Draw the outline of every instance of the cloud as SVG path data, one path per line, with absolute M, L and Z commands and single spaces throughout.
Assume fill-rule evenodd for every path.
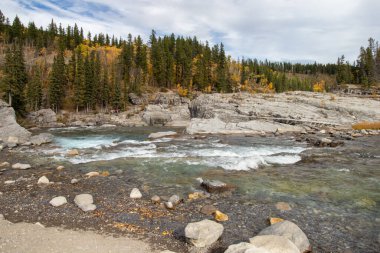
M 17 13 L 24 23 L 33 20 L 36 24 L 46 26 L 52 18 L 64 25 L 76 23 L 84 28 L 86 32 L 90 30 L 93 34 L 101 32 L 126 37 L 129 32 L 135 35 L 140 34 L 147 42 L 151 30 L 155 29 L 159 34 L 169 34 L 173 32 L 177 35 L 190 36 L 196 36 L 203 41 L 208 41 L 212 44 L 223 42 L 227 52 L 236 58 L 242 56 L 261 59 L 302 61 L 306 60 L 324 62 L 335 62 L 338 56 L 344 54 L 346 58 L 352 61 L 356 59 L 360 46 L 365 46 L 369 37 L 380 39 L 380 21 L 377 17 L 377 12 L 380 8 L 380 1 L 376 0 L 257 0 L 195 0 L 191 1 L 183 0 L 85 0 L 81 1 L 69 0 L 1 0 L 0 7 L 4 14 L 12 19 Z

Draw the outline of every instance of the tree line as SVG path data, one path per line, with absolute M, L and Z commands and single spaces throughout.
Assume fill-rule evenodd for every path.
M 323 81 L 325 90 L 331 89 L 338 83 L 357 82 L 368 86 L 376 83 L 379 53 L 378 45 L 370 44 L 371 56 L 365 48 L 359 57 L 358 66 L 352 66 L 345 62 L 344 58 L 339 58 L 337 64 L 296 64 L 281 62 L 260 61 L 256 59 L 246 59 L 236 60 L 226 55 L 223 43 L 211 45 L 207 42 L 202 42 L 195 37 L 187 37 L 171 35 L 159 36 L 153 30 L 147 43 L 139 36 L 130 35 L 125 39 L 101 33 L 93 35 L 89 32 L 85 37 L 83 29 L 76 24 L 64 28 L 53 21 L 45 28 L 38 28 L 32 21 L 25 27 L 16 15 L 12 23 L 0 12 L 0 43 L 5 52 L 5 60 L 1 70 L 1 93 L 19 112 L 49 107 L 56 111 L 63 109 L 89 112 L 95 109 L 103 111 L 125 109 L 129 102 L 129 93 L 141 93 L 156 89 L 177 89 L 181 95 L 190 96 L 195 92 L 236 92 L 240 91 L 259 92 L 281 92 L 295 90 L 313 91 L 316 84 L 321 84 L 321 77 L 329 77 L 329 81 Z M 24 59 L 27 51 L 28 58 Z

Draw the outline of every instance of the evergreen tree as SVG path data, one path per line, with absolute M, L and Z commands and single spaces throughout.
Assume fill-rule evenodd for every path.
M 8 100 L 9 105 L 13 107 L 15 111 L 21 114 L 25 111 L 25 103 L 24 90 L 26 86 L 27 82 L 27 75 L 22 51 L 22 46 L 14 44 L 10 50 L 8 47 L 5 57 L 5 62 L 3 84 L 4 98 Z
M 63 49 L 60 49 L 57 56 L 54 59 L 51 73 L 50 74 L 49 98 L 50 106 L 56 113 L 61 108 L 64 97 L 67 80 L 66 72 L 65 68 L 64 55 Z
M 31 81 L 28 83 L 27 88 L 27 99 L 29 106 L 30 110 L 36 111 L 40 109 L 42 104 L 42 83 L 40 71 L 38 68 L 34 68 L 33 73 L 32 71 L 33 75 Z
M 82 52 L 80 47 L 78 47 L 75 54 L 76 54 L 76 73 L 74 81 L 74 88 L 73 86 L 74 94 L 74 100 L 77 113 L 79 109 L 83 107 L 85 103 L 85 70 Z
M 227 72 L 228 71 L 227 66 L 227 60 L 225 55 L 224 46 L 221 42 L 220 49 L 220 51 L 218 57 L 218 63 L 216 71 L 216 79 L 217 77 L 216 83 L 216 87 L 219 93 L 220 92 L 228 92 L 230 91 L 228 83 Z

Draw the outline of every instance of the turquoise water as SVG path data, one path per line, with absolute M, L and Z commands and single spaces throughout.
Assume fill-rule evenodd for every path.
M 199 138 L 183 135 L 174 138 L 148 139 L 149 133 L 164 130 L 152 128 L 120 128 L 102 129 L 98 128 L 80 129 L 54 129 L 49 131 L 56 136 L 52 146 L 39 150 L 40 155 L 63 161 L 88 170 L 112 170 L 122 169 L 138 178 L 156 192 L 165 195 L 171 192 L 186 194 L 197 189 L 199 185 L 196 178 L 211 179 L 218 179 L 238 187 L 233 197 L 243 202 L 271 204 L 281 201 L 290 203 L 299 217 L 314 215 L 322 220 L 329 218 L 329 223 L 335 223 L 333 227 L 341 227 L 339 233 L 353 234 L 355 239 L 362 237 L 375 245 L 379 245 L 380 217 L 380 144 L 380 136 L 375 136 L 349 141 L 343 147 L 333 148 L 312 148 L 303 143 L 297 142 L 293 137 L 249 137 L 227 136 L 210 136 Z M 67 157 L 65 152 L 74 148 L 78 149 L 81 156 Z M 356 242 L 351 238 L 350 246 Z M 182 132 L 182 128 L 175 131 Z

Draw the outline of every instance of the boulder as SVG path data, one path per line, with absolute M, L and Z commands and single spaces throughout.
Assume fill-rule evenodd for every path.
M 57 118 L 56 114 L 53 110 L 49 109 L 41 109 L 43 110 L 36 111 L 31 113 L 27 116 L 28 120 L 32 122 L 34 124 L 39 127 L 55 127 L 57 124 Z
M 160 109 L 156 110 L 152 110 L 153 105 L 149 105 L 146 109 L 146 110 L 143 114 L 143 119 L 148 125 L 153 126 L 163 126 L 172 119 L 171 118 L 167 113 L 165 113 Z
M 133 188 L 130 194 L 130 198 L 135 199 L 143 198 L 142 197 L 142 195 L 139 189 L 137 188 Z
M 190 243 L 197 247 L 204 247 L 208 246 L 212 244 L 218 240 L 222 234 L 224 229 L 223 225 L 213 221 L 207 219 L 197 222 L 189 223 L 185 228 L 185 235 L 188 239 Z
M 49 143 L 53 141 L 54 137 L 52 134 L 48 133 L 42 133 L 38 135 L 36 135 L 31 137 L 30 141 L 33 145 L 37 145 L 38 146 L 42 144 Z
M 150 139 L 154 139 L 166 137 L 169 137 L 177 135 L 177 132 L 171 131 L 167 131 L 165 132 L 160 132 L 152 133 L 147 137 Z
M 37 184 L 49 184 L 50 181 L 49 180 L 46 176 L 43 176 L 39 178 Z
M 64 196 L 60 196 L 58 197 L 53 198 L 49 203 L 53 206 L 56 207 L 58 207 L 67 203 L 67 201 L 65 197 Z
M 293 243 L 287 238 L 283 236 L 273 235 L 260 235 L 249 239 L 250 243 L 251 244 L 256 247 L 268 251 L 268 253 L 301 253 L 297 246 Z
M 29 169 L 32 167 L 30 166 L 32 165 L 28 164 L 17 163 L 12 165 L 12 169 L 24 170 Z
M 176 93 L 172 92 L 163 93 L 161 92 L 156 95 L 154 103 L 157 104 L 162 105 L 166 107 L 171 106 L 176 106 L 181 105 L 182 101 L 180 96 Z
M 92 195 L 88 194 L 79 194 L 81 195 L 77 195 L 74 199 L 75 204 L 85 212 L 90 211 L 92 211 L 96 209 L 96 207 L 93 203 L 93 199 Z
M 73 150 L 69 150 L 67 153 L 68 156 L 75 156 L 79 155 L 79 151 L 76 149 L 71 149 Z
M 307 237 L 303 231 L 295 224 L 293 222 L 287 221 L 282 221 L 284 222 L 279 222 L 272 225 L 266 228 L 259 233 L 259 235 L 272 235 L 283 236 L 287 238 L 291 241 L 296 245 L 300 252 L 304 252 L 310 250 L 311 246 L 309 241 Z
M 233 186 L 227 184 L 221 181 L 217 180 L 205 180 L 201 183 L 201 187 L 203 187 L 207 192 L 212 193 L 218 193 L 232 190 L 233 188 Z
M 24 128 L 19 125 L 16 121 L 16 117 L 14 109 L 8 105 L 8 104 L 1 100 L 0 101 L 0 117 L 1 121 L 0 126 L 0 139 L 5 140 L 11 140 L 10 143 L 15 144 L 20 144 L 24 143 L 28 141 L 31 135 L 31 133 Z
M 143 105 L 148 103 L 148 99 L 147 101 L 146 97 L 142 96 L 138 96 L 138 95 L 134 93 L 130 93 L 128 94 L 129 102 L 133 105 Z
M 249 243 L 245 242 L 240 242 L 242 243 L 230 245 L 224 253 L 271 253 L 265 249 L 261 248 L 257 248 L 257 247 Z

